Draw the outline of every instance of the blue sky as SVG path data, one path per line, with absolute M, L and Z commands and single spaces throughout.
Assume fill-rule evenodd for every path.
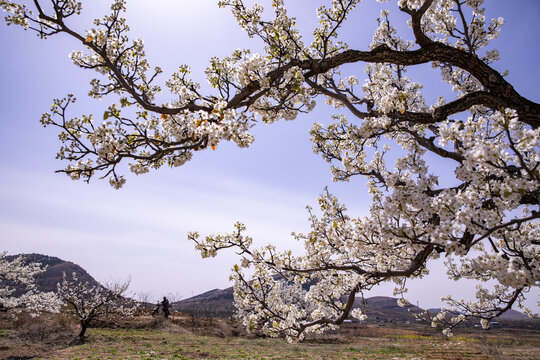
M 157 297 L 170 293 L 185 297 L 215 288 L 229 287 L 228 272 L 236 258 L 231 252 L 210 260 L 202 260 L 186 237 L 188 231 L 196 230 L 203 234 L 229 231 L 236 220 L 244 221 L 259 246 L 271 242 L 282 248 L 302 249 L 288 234 L 306 231 L 308 226 L 305 205 L 316 205 L 316 198 L 326 185 L 345 202 L 353 216 L 367 215 L 369 197 L 360 179 L 343 184 L 332 183 L 327 163 L 313 155 L 307 132 L 314 121 L 327 121 L 332 111 L 321 100 L 313 113 L 299 117 L 296 121 L 257 126 L 254 130 L 256 141 L 249 149 L 239 149 L 231 144 L 221 144 L 217 151 L 199 152 L 189 164 L 177 169 L 164 168 L 142 176 L 128 175 L 126 187 L 118 191 L 111 188 L 107 181 L 73 182 L 63 175 L 53 173 L 65 165 L 54 159 L 58 146 L 55 129 L 43 129 L 39 122 L 41 114 L 49 109 L 52 99 L 73 93 L 80 99 L 71 114 L 92 113 L 100 115 L 113 100 L 94 101 L 86 97 L 93 73 L 82 71 L 71 64 L 67 54 L 81 46 L 62 34 L 43 42 L 30 32 L 1 24 L 0 31 L 2 82 L 0 102 L 2 110 L 0 140 L 0 246 L 11 254 L 34 252 L 55 256 L 80 264 L 100 281 L 131 278 L 133 291 L 149 292 Z M 191 65 L 194 77 L 205 86 L 204 71 L 210 57 L 227 55 L 237 48 L 259 49 L 261 44 L 245 35 L 238 27 L 228 10 L 218 8 L 214 0 L 156 0 L 152 1 L 128 0 L 128 18 L 132 36 L 144 38 L 150 64 L 166 70 L 160 84 L 181 64 Z M 488 17 L 504 17 L 506 23 L 500 38 L 493 43 L 501 51 L 501 59 L 494 67 L 501 71 L 508 69 L 510 81 L 521 94 L 540 103 L 538 64 L 540 29 L 537 20 L 540 13 L 540 2 L 536 0 L 488 0 Z M 410 299 L 422 306 L 438 307 L 440 298 L 451 288 L 463 296 L 471 295 L 472 286 L 439 280 L 444 274 L 436 263 L 426 281 L 411 283 Z M 345 38 L 357 48 L 366 49 L 375 28 L 379 3 L 366 0 L 357 9 L 346 29 Z M 309 39 L 310 26 L 316 23 L 315 6 L 324 1 L 290 0 L 291 14 L 298 17 L 300 26 Z M 425 84 L 426 98 L 448 93 L 448 89 L 439 85 L 438 78 L 428 66 L 410 72 Z M 109 1 L 94 1 L 84 5 L 83 15 L 71 24 L 81 31 L 92 26 L 91 18 L 106 13 Z M 391 295 L 389 288 L 376 290 L 373 295 Z M 531 307 L 538 301 L 537 291 L 527 302 Z M 397 16 L 395 5 L 386 5 Z

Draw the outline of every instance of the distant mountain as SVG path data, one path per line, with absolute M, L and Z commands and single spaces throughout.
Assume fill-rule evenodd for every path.
M 33 254 L 20 254 L 25 257 L 25 263 L 41 263 L 42 267 L 46 267 L 45 271 L 35 276 L 36 284 L 39 290 L 47 292 L 50 291 L 56 292 L 57 288 L 57 283 L 61 282 L 64 271 L 69 277 L 74 272 L 76 273 L 77 277 L 80 281 L 87 281 L 91 285 L 99 285 L 97 281 L 85 270 L 77 264 L 54 257 L 45 255 L 32 253 Z M 6 256 L 6 260 L 12 260 L 21 255 Z M 19 289 L 19 294 L 23 289 Z
M 376 296 L 374 297 L 366 298 L 362 301 L 359 297 L 355 302 L 355 307 L 363 307 L 366 314 L 371 320 L 394 321 L 409 321 L 414 319 L 409 308 L 403 307 L 399 307 L 397 303 L 397 298 L 381 296 Z M 424 310 L 411 304 L 410 309 L 417 313 Z
M 524 320 L 531 319 L 525 314 L 520 312 L 513 309 L 510 309 L 500 316 L 500 319 L 509 320 Z
M 235 308 L 233 304 L 234 299 L 233 294 L 233 288 L 230 287 L 225 289 L 215 289 L 172 304 L 175 309 L 195 316 L 206 317 L 216 317 L 227 318 L 232 317 L 235 311 Z
M 233 287 L 223 289 L 215 289 L 187 299 L 179 301 L 173 304 L 174 308 L 180 311 L 198 316 L 207 317 L 232 317 L 235 311 L 233 293 Z M 370 319 L 374 321 L 380 320 L 383 321 L 405 321 L 414 319 L 407 308 L 402 308 L 397 305 L 397 298 L 377 296 L 368 298 L 363 301 L 358 297 L 355 303 L 354 307 L 362 307 Z M 412 308 L 416 311 L 423 311 L 414 305 Z
M 502 314 L 499 319 L 506 320 L 529 320 L 530 318 L 525 314 L 516 310 L 512 309 L 511 309 Z M 428 309 L 428 311 L 433 314 L 435 314 L 441 311 L 443 309 L 439 308 L 432 308 Z

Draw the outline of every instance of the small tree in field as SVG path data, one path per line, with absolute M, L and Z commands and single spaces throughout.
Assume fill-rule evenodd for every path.
M 120 100 L 108 108 L 99 124 L 90 117 L 68 118 L 67 107 L 76 100 L 71 96 L 55 101 L 52 110 L 42 116 L 42 123 L 60 128 L 62 145 L 57 157 L 69 162 L 63 171 L 72 178 L 88 180 L 99 174 L 118 189 L 126 182 L 116 166 L 127 161 L 133 173 L 141 174 L 165 165 L 176 167 L 188 161 L 197 150 L 216 149 L 221 141 L 232 141 L 245 148 L 254 141 L 249 129 L 258 119 L 268 124 L 281 119 L 294 120 L 299 113 L 312 111 L 318 98 L 342 111 L 329 125 L 316 122 L 310 132 L 314 150 L 330 163 L 335 181 L 346 181 L 358 175 L 367 178 L 372 200 L 369 216 L 351 216 L 338 199 L 327 191 L 319 199 L 320 212 L 309 209 L 311 232 L 293 235 L 306 246 L 304 256 L 278 251 L 271 245 L 255 250 L 243 224 L 237 224 L 234 233 L 201 238 L 197 232 L 190 235 L 205 258 L 224 248 L 235 248 L 241 255 L 241 264 L 232 270 L 237 302 L 242 309 L 246 326 L 298 338 L 311 331 L 323 331 L 341 324 L 352 311 L 356 296 L 383 282 L 395 282 L 397 295 L 406 292 L 405 279 L 425 277 L 429 262 L 444 256 L 450 279 L 471 279 L 497 285 L 478 288 L 475 301 L 446 298 L 449 308 L 460 312 L 444 333 L 468 317 L 481 318 L 483 324 L 515 306 L 521 306 L 526 292 L 540 284 L 540 105 L 522 96 L 491 64 L 499 58 L 499 52 L 487 45 L 499 36 L 503 18 L 486 20 L 483 0 L 396 0 L 394 9 L 406 15 L 411 32 L 400 35 L 387 8 L 382 9 L 371 45 L 366 49 L 354 49 L 341 40 L 340 32 L 354 10 L 361 11 L 360 0 L 334 0 L 316 10 L 319 22 L 307 44 L 282 0 L 271 1 L 275 16 L 266 18 L 261 5 L 248 6 L 241 0 L 221 0 L 218 4 L 231 10 L 241 28 L 264 44 L 264 54 L 252 54 L 250 50 L 236 50 L 229 57 L 211 59 L 205 75 L 215 91 L 204 95 L 184 64 L 165 84 L 172 96 L 170 102 L 155 104 L 155 94 L 162 89 L 156 83 L 161 68 L 150 69 L 141 39 L 129 40 L 123 0 L 114 0 L 111 14 L 95 21 L 94 27 L 80 34 L 65 21 L 82 11 L 81 3 L 74 0 L 52 0 L 45 8 L 40 0 L 34 0 L 34 12 L 20 2 L 1 0 L 0 6 L 10 13 L 6 21 L 35 31 L 43 38 L 62 33 L 72 37 L 84 48 L 70 54 L 75 66 L 99 72 L 99 78 L 92 81 L 90 95 L 98 99 L 114 92 Z M 406 75 L 409 67 L 429 65 L 440 73 L 440 83 L 450 87 L 454 95 L 428 103 L 422 93 L 423 86 Z M 301 302 L 285 304 L 273 293 L 281 288 L 276 273 L 299 289 L 306 284 L 313 284 L 302 296 L 314 306 L 308 317 Z M 252 268 L 254 281 L 248 281 L 241 268 Z M 435 159 L 445 165 L 445 170 L 430 166 Z M 453 181 L 438 181 L 447 176 Z
M 24 311 L 29 313 L 34 316 L 42 312 L 58 312 L 61 303 L 56 295 L 51 292 L 41 292 L 36 287 L 34 276 L 45 271 L 42 267 L 40 263 L 31 263 L 27 264 L 24 257 L 20 256 L 12 260 L 6 259 L 6 251 L 0 254 L 0 310 L 14 313 Z M 10 284 L 22 286 L 25 292 L 18 296 L 13 296 L 16 289 L 10 286 Z
M 112 314 L 117 314 L 127 316 L 132 315 L 136 307 L 131 300 L 125 298 L 126 293 L 129 286 L 129 281 L 122 283 L 116 283 L 105 286 L 99 285 L 90 285 L 87 281 L 83 282 L 78 280 L 74 272 L 69 279 L 64 272 L 62 282 L 57 285 L 59 298 L 68 306 L 70 313 L 74 315 L 79 322 L 80 327 L 79 338 L 83 338 L 88 327 L 92 320 Z

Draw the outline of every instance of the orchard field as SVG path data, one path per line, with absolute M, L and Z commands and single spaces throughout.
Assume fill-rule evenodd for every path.
M 174 319 L 164 320 L 141 315 L 128 321 L 109 320 L 101 322 L 89 329 L 84 343 L 68 342 L 76 337 L 76 324 L 59 317 L 42 318 L 36 321 L 20 320 L 11 326 L 4 323 L 0 332 L 0 358 L 5 359 L 148 359 L 334 359 L 532 359 L 540 359 L 540 335 L 537 331 L 509 329 L 499 329 L 487 331 L 472 329 L 458 331 L 453 338 L 447 338 L 427 326 L 419 325 L 386 326 L 347 324 L 339 332 L 291 344 L 282 339 L 248 336 L 234 321 L 218 319 L 195 319 L 176 314 Z

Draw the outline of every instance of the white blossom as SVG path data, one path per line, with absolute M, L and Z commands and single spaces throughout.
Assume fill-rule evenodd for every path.
M 16 313 L 23 311 L 35 316 L 42 312 L 58 312 L 61 303 L 55 294 L 51 292 L 43 292 L 38 290 L 36 286 L 34 276 L 45 271 L 45 268 L 42 268 L 40 263 L 27 262 L 23 256 L 19 256 L 10 261 L 6 257 L 6 251 L 0 254 L 0 282 L 2 282 L 0 289 L 0 307 L 8 311 Z M 24 288 L 24 292 L 18 296 L 14 296 L 15 289 L 12 285 L 17 285 Z

